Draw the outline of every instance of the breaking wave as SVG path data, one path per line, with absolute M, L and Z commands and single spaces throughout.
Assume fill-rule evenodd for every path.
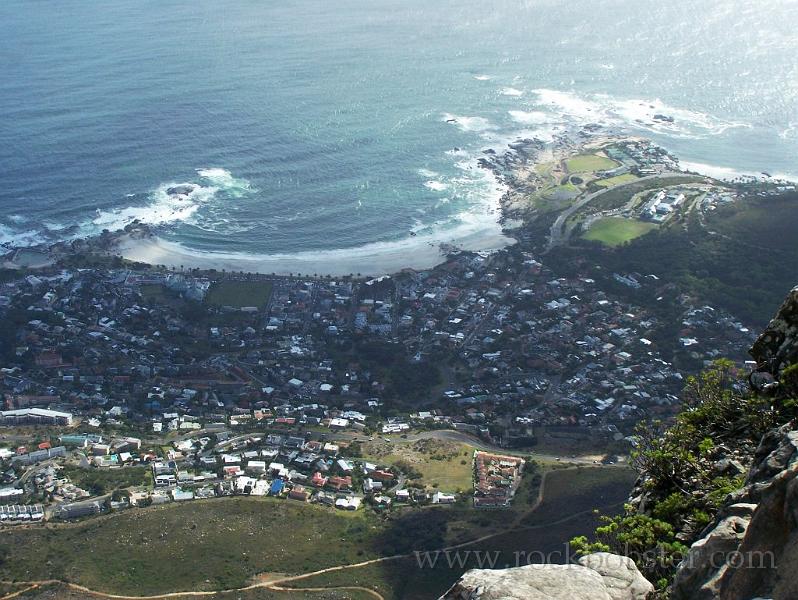
M 211 231 L 200 213 L 205 209 L 213 210 L 216 198 L 222 196 L 226 199 L 236 199 L 253 190 L 248 180 L 234 177 L 229 171 L 221 168 L 203 168 L 196 171 L 199 179 L 204 185 L 194 182 L 165 182 L 148 194 L 127 194 L 126 199 L 141 196 L 147 200 L 139 204 L 103 210 L 98 208 L 92 216 L 72 225 L 47 221 L 40 230 L 26 230 L 13 226 L 23 224 L 27 219 L 18 215 L 7 216 L 8 225 L 0 224 L 0 243 L 16 246 L 32 246 L 65 239 L 73 239 L 94 235 L 104 230 L 119 231 L 135 221 L 154 227 L 158 227 L 186 223 Z M 230 219 L 219 218 L 219 224 L 230 223 Z
M 443 113 L 442 121 L 454 124 L 464 132 L 481 132 L 491 130 L 495 130 L 497 126 L 484 117 L 476 116 L 460 116 L 449 113 Z
M 14 229 L 4 224 L 0 223 L 0 245 L 20 247 L 34 246 L 47 242 L 46 237 L 42 232 L 34 230 L 20 231 Z
M 698 138 L 719 135 L 732 128 L 751 127 L 745 123 L 724 119 L 706 113 L 671 106 L 658 99 L 649 100 L 637 99 L 621 99 L 605 94 L 579 95 L 575 93 L 548 89 L 537 89 L 533 91 L 537 99 L 536 105 L 559 115 L 566 121 L 585 124 L 590 123 L 631 128 L 683 138 Z

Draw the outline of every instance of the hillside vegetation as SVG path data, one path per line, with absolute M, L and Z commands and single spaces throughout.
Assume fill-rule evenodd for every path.
M 798 271 L 798 246 L 795 242 L 795 233 L 798 229 L 798 194 L 786 194 L 778 197 L 746 199 L 742 204 L 722 208 L 707 217 L 704 225 L 694 214 L 686 222 L 655 230 L 612 248 L 585 239 L 573 241 L 571 247 L 558 247 L 547 256 L 548 263 L 566 273 L 588 260 L 594 264 L 596 277 L 606 277 L 613 272 L 651 274 L 732 313 L 748 324 L 764 326 L 783 300 L 784 291 L 795 284 Z
M 633 459 L 641 478 L 623 515 L 601 517 L 602 523 L 592 535 L 575 537 L 571 543 L 579 553 L 607 551 L 628 556 L 634 560 L 643 574 L 658 587 L 661 596 L 666 597 L 677 566 L 692 544 L 712 521 L 731 493 L 742 488 L 758 444 L 767 431 L 798 418 L 798 402 L 792 399 L 798 396 L 798 366 L 785 369 L 780 383 L 781 397 L 776 400 L 749 390 L 742 373 L 729 362 L 722 360 L 700 375 L 689 379 L 683 394 L 684 408 L 672 425 L 666 427 L 657 422 L 643 424 L 639 427 Z

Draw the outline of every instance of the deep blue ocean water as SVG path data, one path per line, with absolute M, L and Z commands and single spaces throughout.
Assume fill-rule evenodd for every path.
M 737 171 L 798 175 L 798 4 L 791 2 L 604 0 L 541 1 L 409 0 L 166 1 L 162 0 L 2 0 L 0 16 L 0 241 L 31 243 L 119 228 L 135 217 L 158 226 L 164 238 L 198 250 L 251 253 L 288 253 L 389 245 L 411 234 L 459 237 L 495 225 L 498 184 L 474 163 L 486 147 L 500 148 L 519 135 L 549 138 L 554 131 L 593 121 L 652 137 L 686 161 Z M 174 183 L 196 184 L 188 196 L 169 196 L 165 190 Z M 674 116 L 673 125 L 651 120 L 657 112 Z

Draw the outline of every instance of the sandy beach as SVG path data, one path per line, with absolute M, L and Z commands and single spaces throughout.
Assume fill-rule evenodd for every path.
M 287 254 L 274 254 L 264 255 L 216 252 L 204 252 L 190 249 L 156 236 L 151 236 L 140 238 L 127 235 L 121 237 L 115 252 L 129 260 L 170 267 L 197 268 L 285 275 L 298 273 L 339 276 L 353 274 L 376 276 L 396 273 L 406 268 L 419 269 L 431 268 L 445 260 L 444 248 L 474 251 L 495 251 L 513 244 L 515 240 L 503 234 L 498 226 L 475 232 L 452 240 L 437 240 L 423 236 L 410 237 L 392 242 L 365 245 L 357 248 Z

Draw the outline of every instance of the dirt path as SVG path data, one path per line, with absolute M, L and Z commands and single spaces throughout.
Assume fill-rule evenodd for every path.
M 338 590 L 360 591 L 366 593 L 379 600 L 385 600 L 384 596 L 369 588 L 356 586 L 325 587 L 305 588 L 284 588 L 277 586 L 269 588 L 274 591 L 297 592 L 324 592 Z

